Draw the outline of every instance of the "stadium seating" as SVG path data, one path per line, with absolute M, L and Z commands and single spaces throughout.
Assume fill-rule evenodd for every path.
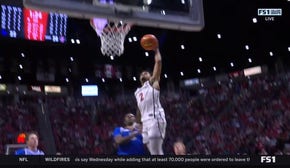
M 167 155 L 173 153 L 172 147 L 177 138 L 182 138 L 187 148 L 187 152 L 193 154 L 287 154 L 283 147 L 285 143 L 289 143 L 290 124 L 290 75 L 288 73 L 279 75 L 272 75 L 270 74 L 249 79 L 217 84 L 212 87 L 205 87 L 200 90 L 199 94 L 183 89 L 179 89 L 174 91 L 162 90 L 161 97 L 161 103 L 165 109 L 167 120 L 167 132 L 164 144 L 164 151 Z M 70 97 L 46 97 L 45 102 L 49 110 L 49 116 L 56 146 L 58 152 L 65 154 L 115 154 L 115 149 L 112 137 L 112 132 L 116 126 L 122 125 L 123 116 L 127 113 L 136 113 L 136 102 L 134 96 L 133 91 L 129 91 L 125 94 L 117 93 L 113 96 L 103 95 L 99 97 L 82 98 Z M 1 103 L 0 123 L 1 145 L 0 150 L 3 154 L 3 145 L 10 143 L 15 143 L 15 138 L 17 133 L 28 130 L 37 129 L 37 119 L 34 113 L 28 110 L 27 103 L 20 103 L 16 105 L 6 104 Z
M 4 101 L 0 101 L 2 102 L 0 106 L 0 137 L 1 135 L 0 144 L 0 153 L 4 154 L 5 150 L 4 148 L 6 144 L 15 144 L 17 141 L 17 137 L 19 133 L 31 131 L 31 130 L 38 131 L 39 129 L 36 114 L 33 108 L 29 106 L 29 103 L 21 101 L 18 103 L 16 103 L 12 101 L 6 101 L 3 103 Z

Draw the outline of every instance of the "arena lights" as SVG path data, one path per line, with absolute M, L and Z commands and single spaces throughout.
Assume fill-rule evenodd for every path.
M 25 55 L 24 53 L 23 53 L 21 53 L 21 57 L 23 57 L 24 59 Z
M 202 62 L 203 61 L 202 57 L 199 57 L 199 61 Z
M 201 71 L 200 68 L 199 70 L 198 68 L 197 71 L 200 75 Z
M 288 47 L 288 51 L 290 52 L 290 47 Z
M 0 75 L 0 79 L 2 79 L 2 75 Z
M 231 67 L 234 67 L 234 63 L 232 61 L 230 64 Z
M 132 38 L 130 37 L 129 36 L 128 40 L 131 44 L 132 41 Z
M 135 36 L 131 37 L 128 37 L 128 40 L 131 44 L 133 41 L 136 42 L 138 41 L 138 38 Z
M 74 58 L 72 57 L 70 57 L 70 61 L 73 62 L 74 60 Z
M 65 79 L 68 84 L 69 80 L 68 77 L 67 79 L 66 77 Z
M 181 45 L 181 49 L 184 50 L 185 48 L 185 46 L 183 45 Z
M 74 44 L 80 44 L 80 39 L 71 39 L 71 43 Z
M 257 23 L 257 18 L 254 18 L 252 19 L 253 23 Z
M 249 45 L 245 45 L 245 49 L 248 50 L 249 50 Z
M 270 50 L 269 54 L 272 58 L 273 55 L 273 52 L 271 51 Z
M 248 58 L 248 62 L 251 63 L 252 63 L 252 59 L 250 58 Z
M 167 74 L 164 74 L 164 78 L 168 78 Z
M 149 55 L 149 53 L 147 52 L 145 52 L 145 56 L 148 57 Z
M 218 39 L 221 39 L 221 34 L 218 33 L 217 36 Z
M 152 0 L 146 0 L 145 3 L 146 1 L 146 5 L 150 5 L 152 2 Z
M 122 82 L 123 82 L 122 78 L 119 78 L 119 81 Z
M 88 78 L 85 78 L 86 83 L 90 82 L 89 81 Z
M 216 67 L 214 65 L 213 70 L 216 71 Z
M 165 10 L 161 10 L 161 14 L 163 15 L 167 15 L 166 14 Z
M 114 60 L 114 56 L 110 56 L 110 59 L 113 60 Z
M 20 82 L 22 80 L 21 76 L 19 76 L 17 77 Z
M 68 68 L 68 71 L 71 73 L 72 72 L 71 68 Z
M 102 78 L 102 82 L 105 83 L 105 80 L 106 79 Z
M 181 0 L 181 4 L 185 4 L 185 0 Z
M 179 75 L 184 76 L 184 73 L 182 72 L 179 73 L 181 74 Z
M 19 68 L 22 69 L 23 69 L 23 68 L 22 64 L 19 64 Z
M 136 81 L 137 80 L 136 77 L 133 77 L 133 80 Z

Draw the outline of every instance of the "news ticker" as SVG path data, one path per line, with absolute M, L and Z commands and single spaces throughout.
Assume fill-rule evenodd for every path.
M 84 156 L 68 156 L 64 155 L 60 156 L 22 156 L 2 155 L 0 158 L 0 165 L 113 165 L 162 165 L 166 164 L 175 165 L 238 165 L 275 165 L 290 165 L 290 156 L 285 155 L 279 156 L 216 156 L 208 155 L 204 156 L 198 155 L 172 156 L 114 156 L 100 156 L 96 155 Z

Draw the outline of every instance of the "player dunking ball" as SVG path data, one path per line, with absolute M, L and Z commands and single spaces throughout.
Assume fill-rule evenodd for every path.
M 135 93 L 138 108 L 136 118 L 138 123 L 142 124 L 142 130 L 143 142 L 147 147 L 151 155 L 164 155 L 162 147 L 165 136 L 166 128 L 166 122 L 164 109 L 162 107 L 159 99 L 160 93 L 160 88 L 159 84 L 161 72 L 162 61 L 161 56 L 158 45 L 158 41 L 155 36 L 151 35 L 156 41 L 153 40 L 155 47 L 147 49 L 143 46 L 151 46 L 151 44 L 143 45 L 142 44 L 146 43 L 146 40 L 141 40 L 141 44 L 143 48 L 147 50 L 154 50 L 155 54 L 155 61 L 154 68 L 152 76 L 148 71 L 143 71 L 140 75 L 139 79 L 141 83 L 142 87 L 138 88 Z M 152 41 L 151 36 L 149 42 Z

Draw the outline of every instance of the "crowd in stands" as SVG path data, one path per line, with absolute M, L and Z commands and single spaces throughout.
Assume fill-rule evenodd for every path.
M 277 76 L 273 76 L 269 75 L 249 80 L 245 80 L 233 83 L 230 88 L 230 93 L 232 91 L 231 102 L 222 115 L 210 125 L 209 129 L 200 134 L 201 138 L 205 140 L 202 144 L 207 150 L 210 153 L 217 154 L 285 154 L 289 153 L 289 149 L 285 149 L 285 144 L 289 143 L 290 127 L 289 128 L 290 118 L 290 82 L 289 74 Z M 201 140 L 194 143 L 199 148 L 197 149 L 200 153 L 200 146 Z
M 186 89 L 168 90 L 161 90 L 161 103 L 166 112 L 167 124 L 167 131 L 164 143 L 164 154 L 173 154 L 173 145 L 177 138 L 182 138 L 187 148 L 187 153 L 194 154 L 289 154 L 288 145 L 283 144 L 290 144 L 290 73 L 280 75 L 262 75 L 257 77 L 247 78 L 218 83 L 214 86 L 201 88 L 198 93 L 190 91 Z M 114 96 L 102 95 L 96 98 L 75 98 L 71 97 L 49 98 L 45 99 L 45 106 L 48 113 L 51 124 L 57 151 L 63 154 L 115 154 L 115 148 L 112 136 L 112 132 L 115 127 L 122 125 L 124 115 L 129 112 L 136 113 L 136 102 L 133 91 L 125 94 L 118 94 Z M 31 115 L 24 106 L 1 106 L 0 121 L 0 130 L 2 147 L 0 149 L 2 151 L 3 144 L 12 142 L 16 132 L 36 127 L 36 118 Z M 22 121 L 21 117 L 26 119 L 24 124 Z
M 21 133 L 33 130 L 38 130 L 38 123 L 36 115 L 35 110 L 31 105 L 30 107 L 31 104 L 21 101 L 18 103 L 13 103 L 13 101 L 4 101 L 5 98 L 1 98 L 0 109 L 0 152 L 1 154 L 5 153 L 5 145 L 10 144 L 15 144 L 17 139 L 18 134 Z
M 271 76 L 271 75 L 222 83 L 210 88 L 204 87 L 200 95 L 194 94 L 186 90 L 170 91 L 163 91 L 161 95 L 161 102 L 165 110 L 168 124 L 166 137 L 164 145 L 165 153 L 173 153 L 172 146 L 177 137 L 181 137 L 186 144 L 188 152 L 194 154 L 262 154 L 267 153 L 272 154 L 285 153 L 284 149 L 284 145 L 289 139 L 289 134 L 290 106 L 289 74 L 281 76 Z M 94 104 L 92 107 L 92 99 L 80 99 L 73 102 L 62 101 L 64 106 L 58 110 L 51 113 L 58 150 L 65 153 L 98 154 L 113 154 L 114 150 L 111 134 L 114 127 L 121 125 L 124 114 L 130 112 L 135 113 L 136 109 L 134 94 L 122 94 L 115 97 L 110 97 L 104 96 L 93 100 Z

